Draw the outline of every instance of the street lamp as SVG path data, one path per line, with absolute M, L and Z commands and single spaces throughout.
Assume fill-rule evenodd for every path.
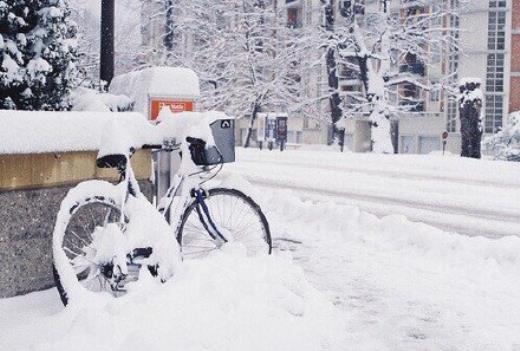
M 114 75 L 114 29 L 115 7 L 115 0 L 101 0 L 101 26 L 100 35 L 101 35 L 100 42 L 100 80 L 106 82 L 106 87 L 107 89 Z

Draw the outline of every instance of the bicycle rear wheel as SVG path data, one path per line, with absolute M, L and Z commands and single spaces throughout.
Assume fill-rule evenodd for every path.
M 268 222 L 260 207 L 249 197 L 240 191 L 235 189 L 216 188 L 208 190 L 208 195 L 204 200 L 210 215 L 218 230 L 231 242 L 239 242 L 246 248 L 248 257 L 258 254 L 270 254 L 272 250 L 272 242 Z M 217 241 L 213 240 L 201 221 L 196 209 L 198 203 L 194 201 L 185 211 L 182 217 L 181 225 L 178 231 L 177 237 L 184 258 L 200 258 L 219 248 Z

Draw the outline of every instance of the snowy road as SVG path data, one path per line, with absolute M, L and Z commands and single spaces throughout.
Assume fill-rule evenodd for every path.
M 380 217 L 391 214 L 402 214 L 411 220 L 430 224 L 439 228 L 472 236 L 481 235 L 492 237 L 520 234 L 520 181 L 520 164 L 488 161 L 462 160 L 456 157 L 425 156 L 383 156 L 368 154 L 343 154 L 323 151 L 305 152 L 298 151 L 278 152 L 239 149 L 238 162 L 225 168 L 226 173 L 239 175 L 256 185 L 269 189 L 293 189 L 304 199 L 334 201 L 340 204 L 353 205 Z

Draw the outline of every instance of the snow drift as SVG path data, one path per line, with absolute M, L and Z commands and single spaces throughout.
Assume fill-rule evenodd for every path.
M 184 262 L 184 270 L 163 285 L 148 276 L 130 286 L 130 293 L 118 300 L 102 295 L 53 315 L 36 319 L 28 323 L 16 323 L 16 316 L 9 322 L 0 315 L 0 349 L 7 350 L 102 350 L 219 350 L 342 350 L 343 323 L 335 307 L 307 282 L 301 269 L 293 264 L 290 258 L 278 255 L 247 258 L 242 246 L 229 246 L 225 252 L 218 252 L 205 259 Z

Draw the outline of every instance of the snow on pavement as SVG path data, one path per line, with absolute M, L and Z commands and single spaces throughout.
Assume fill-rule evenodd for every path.
M 341 204 L 342 197 L 303 201 L 298 191 L 256 189 L 235 175 L 227 183 L 243 189 L 259 201 L 271 224 L 276 249 L 273 257 L 245 258 L 240 247 L 231 247 L 204 260 L 186 262 L 181 274 L 161 286 L 146 279 L 136 285 L 128 296 L 115 300 L 98 297 L 62 312 L 57 292 L 53 290 L 0 301 L 0 350 L 128 350 L 148 348 L 155 350 L 320 350 L 520 350 L 520 237 L 510 237 L 494 240 L 482 237 L 471 237 L 445 232 L 425 224 L 411 222 L 400 214 L 379 218 L 356 207 Z
M 363 350 L 520 350 L 520 280 L 520 238 L 510 237 L 494 240 L 481 237 L 469 237 L 445 232 L 424 224 L 410 222 L 402 216 L 396 215 L 379 219 L 354 207 L 339 205 L 333 202 L 301 202 L 292 191 L 276 191 L 269 193 L 263 192 L 265 203 L 270 203 L 268 215 L 279 238 L 276 242 L 280 247 L 294 251 L 294 259 L 304 268 L 311 283 L 328 294 L 329 298 L 343 311 L 347 325 L 347 332 L 354 341 L 344 349 Z
M 253 258 L 247 258 L 242 247 L 228 247 L 204 260 L 185 262 L 182 272 L 164 284 L 159 283 L 149 275 L 130 285 L 130 293 L 123 297 L 114 299 L 107 295 L 96 294 L 63 310 L 55 290 L 51 290 L 10 299 L 0 300 L 0 350 L 76 350 L 80 351 L 129 350 L 263 350 L 343 350 L 348 338 L 339 310 L 322 294 L 307 282 L 301 268 L 293 264 L 286 254 Z

